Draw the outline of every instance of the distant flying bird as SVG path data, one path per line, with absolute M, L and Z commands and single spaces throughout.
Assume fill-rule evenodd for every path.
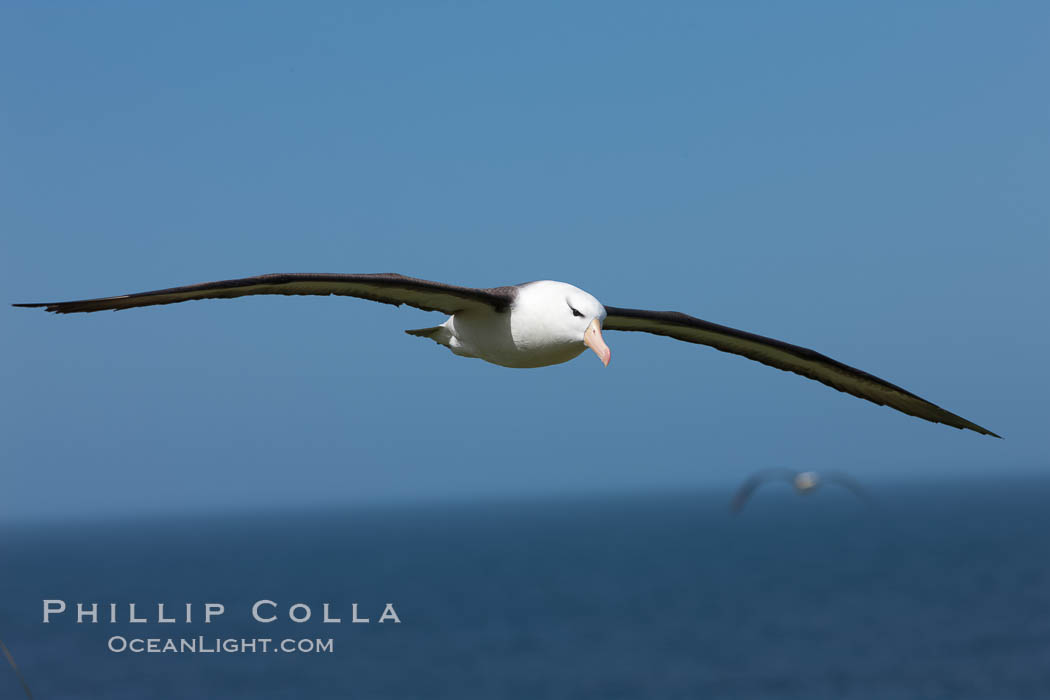
M 203 299 L 231 298 L 252 295 L 335 295 L 356 297 L 398 306 L 402 304 L 450 315 L 444 323 L 435 327 L 405 331 L 448 347 L 455 354 L 513 368 L 531 368 L 564 363 L 590 347 L 606 367 L 612 357 L 601 331 L 640 331 L 712 347 L 810 378 L 840 391 L 929 421 L 999 437 L 994 433 L 886 381 L 805 348 L 705 321 L 678 312 L 642 310 L 603 306 L 595 297 L 567 283 L 543 281 L 493 288 L 469 288 L 411 278 L 396 274 L 323 274 L 295 273 L 264 275 L 104 298 L 52 303 L 14 304 L 21 307 L 42 307 L 59 314 L 124 309 Z
M 844 474 L 837 472 L 831 472 L 823 476 L 813 471 L 796 472 L 787 468 L 781 469 L 774 468 L 761 471 L 748 478 L 737 491 L 730 505 L 732 513 L 739 513 L 758 487 L 766 482 L 776 480 L 786 480 L 793 486 L 797 493 L 804 495 L 812 493 L 825 483 L 833 483 L 848 489 L 864 502 L 870 504 L 870 498 L 862 486 L 854 479 Z

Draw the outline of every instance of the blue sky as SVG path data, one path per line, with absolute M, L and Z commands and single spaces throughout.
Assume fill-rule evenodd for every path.
M 257 298 L 70 317 L 3 309 L 0 512 L 12 518 L 541 495 L 728 485 L 761 467 L 837 468 L 867 480 L 908 475 L 949 477 L 1046 471 L 1050 333 L 1046 310 L 1050 249 L 1050 104 L 1046 87 L 1048 9 L 1045 3 L 800 4 L 436 3 L 178 3 L 102 3 L 7 3 L 1 10 L 0 188 L 0 298 L 7 302 L 65 300 L 279 271 L 396 272 L 477 287 L 553 278 L 574 283 L 611 305 L 674 310 L 801 344 L 890 380 L 1003 435 L 1002 441 L 929 424 L 731 355 L 641 334 L 607 334 L 614 360 L 607 370 L 591 355 L 544 370 L 510 370 L 464 359 L 400 331 L 440 322 L 436 315 L 344 299 Z

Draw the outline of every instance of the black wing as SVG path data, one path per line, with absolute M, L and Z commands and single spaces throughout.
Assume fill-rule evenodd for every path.
M 740 355 L 767 365 L 812 379 L 838 390 L 925 420 L 996 437 L 1000 436 L 884 380 L 806 348 L 709 322 L 680 313 L 606 307 L 607 316 L 602 326 L 603 330 L 638 331 L 667 336 L 683 341 L 710 346 L 722 351 Z
M 791 483 L 796 476 L 796 472 L 786 468 L 770 468 L 756 473 L 751 476 L 739 487 L 730 504 L 730 509 L 734 514 L 739 513 L 755 491 L 761 484 L 769 480 L 782 479 Z
M 462 287 L 407 277 L 393 273 L 369 274 L 335 274 L 290 273 L 264 275 L 102 298 L 64 302 L 13 304 L 19 307 L 45 307 L 48 312 L 71 313 L 117 310 L 203 299 L 220 299 L 254 295 L 334 295 L 355 297 L 395 305 L 406 304 L 425 310 L 452 314 L 470 308 L 492 308 L 503 311 L 512 304 L 517 292 L 516 286 L 481 289 Z

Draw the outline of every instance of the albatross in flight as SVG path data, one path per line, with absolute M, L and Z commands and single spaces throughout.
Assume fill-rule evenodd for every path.
M 812 471 L 795 472 L 785 468 L 780 469 L 774 468 L 761 471 L 748 478 L 737 491 L 730 505 L 730 509 L 734 514 L 740 512 L 746 503 L 760 485 L 770 480 L 786 480 L 792 485 L 798 494 L 802 495 L 811 494 L 825 483 L 833 483 L 844 487 L 870 506 L 871 500 L 864 488 L 854 479 L 842 473 L 834 472 L 822 475 Z
M 435 341 L 460 356 L 473 357 L 506 367 L 533 368 L 570 361 L 589 347 L 607 367 L 612 355 L 602 336 L 603 331 L 639 331 L 709 346 L 815 380 L 835 389 L 925 420 L 996 437 L 1000 436 L 884 380 L 806 348 L 713 323 L 680 313 L 603 306 L 595 297 L 578 288 L 562 282 L 542 281 L 492 288 L 467 288 L 391 274 L 327 274 L 291 273 L 234 279 L 111 297 L 66 302 L 14 304 L 20 307 L 43 307 L 58 314 L 125 309 L 203 299 L 217 299 L 256 295 L 335 295 L 356 297 L 397 306 L 402 304 L 450 315 L 442 325 L 405 332 Z

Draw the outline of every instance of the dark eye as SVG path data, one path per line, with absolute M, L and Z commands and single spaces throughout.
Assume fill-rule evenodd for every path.
M 583 317 L 583 314 L 574 308 L 570 306 L 570 308 L 572 312 L 574 317 Z

